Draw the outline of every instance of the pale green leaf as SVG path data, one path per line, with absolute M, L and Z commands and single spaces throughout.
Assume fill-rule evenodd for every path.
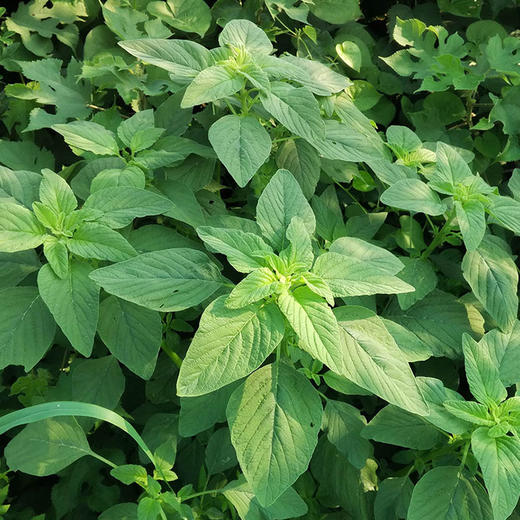
M 282 340 L 284 333 L 284 322 L 282 316 L 274 303 L 265 304 L 261 302 L 238 309 L 230 309 L 225 306 L 226 296 L 221 296 L 209 305 L 203 313 L 199 326 L 182 364 L 178 380 L 178 396 L 197 396 L 214 391 L 247 375 L 260 366 Z
M 437 193 L 432 190 L 427 184 L 417 179 L 404 179 L 398 181 L 387 189 L 381 196 L 380 199 L 386 205 L 410 211 L 423 213 L 434 216 L 443 214 L 446 210 L 445 204 L 441 200 Z
M 232 444 L 235 448 L 242 471 L 261 505 L 268 506 L 274 503 L 296 480 L 307 468 L 316 445 L 322 417 L 322 408 L 319 395 L 306 378 L 284 363 L 278 363 L 261 368 L 250 376 L 232 395 L 227 408 L 227 416 L 230 427 Z
M 57 323 L 74 348 L 84 355 L 89 356 L 92 350 L 98 318 L 99 298 L 99 287 L 88 278 L 93 269 L 88 264 L 77 261 L 72 261 L 67 275 L 62 279 L 58 278 L 49 265 L 43 265 L 38 274 L 38 287 L 42 298 L 54 317 Z
M 260 196 L 257 205 L 257 221 L 263 233 L 275 249 L 281 250 L 289 243 L 285 233 L 293 217 L 297 216 L 302 220 L 309 234 L 314 233 L 316 223 L 313 211 L 304 196 L 298 183 L 288 170 L 278 170 L 272 178 Z
M 202 252 L 195 250 L 183 248 L 176 248 L 146 253 L 116 264 L 98 269 L 91 273 L 91 278 L 106 291 L 119 297 L 147 308 L 164 312 L 183 310 L 199 304 L 209 297 L 218 289 L 222 287 L 223 280 L 220 275 L 218 267 Z
M 409 520 L 491 520 L 492 514 L 488 498 L 485 491 L 479 482 L 473 477 L 466 476 L 458 466 L 438 466 L 427 472 L 416 485 L 413 491 L 407 518 Z
M 497 238 L 487 235 L 476 250 L 466 252 L 462 262 L 462 269 L 464 277 L 475 295 L 500 328 L 506 331 L 511 328 L 518 315 L 518 298 L 517 294 L 518 278 L 518 271 L 513 259 L 507 250 L 507 246 Z
M 271 149 L 271 139 L 268 133 L 256 118 L 251 116 L 240 116 L 231 114 L 223 117 L 212 124 L 208 131 L 208 138 L 218 157 L 230 174 L 240 187 L 244 187 L 262 165 L 269 157 Z
M 42 244 L 45 234 L 45 229 L 30 210 L 20 205 L 13 203 L 2 203 L 0 206 L 0 251 L 10 253 L 35 248 Z
M 52 129 L 62 135 L 69 146 L 85 151 L 88 151 L 98 155 L 119 155 L 119 147 L 115 139 L 115 135 L 111 131 L 96 123 L 89 121 L 75 121 L 70 123 L 53 125 Z

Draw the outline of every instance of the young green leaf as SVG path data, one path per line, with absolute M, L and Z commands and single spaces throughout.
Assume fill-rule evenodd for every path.
M 455 200 L 454 204 L 455 206 L 457 219 L 463 238 L 465 244 L 468 251 L 473 251 L 478 248 L 484 237 L 486 230 L 486 220 L 484 206 L 479 200 L 469 200 L 463 203 Z
M 60 176 L 49 170 L 42 170 L 42 179 L 39 190 L 40 201 L 51 208 L 57 213 L 62 213 L 66 215 L 72 212 L 77 206 L 77 200 L 72 190 L 66 181 Z
M 268 297 L 277 291 L 282 286 L 273 271 L 267 268 L 261 268 L 255 270 L 250 273 L 234 287 L 230 294 L 225 301 L 225 305 L 231 309 L 237 309 L 258 301 Z
M 441 200 L 437 193 L 432 190 L 427 184 L 417 179 L 403 179 L 390 186 L 381 196 L 381 202 L 389 206 L 416 212 L 420 212 L 434 216 L 443 214 L 446 210 L 446 206 Z
M 257 205 L 257 221 L 263 233 L 275 249 L 281 251 L 288 243 L 286 232 L 293 217 L 297 216 L 302 220 L 308 233 L 312 235 L 315 229 L 316 223 L 313 211 L 304 196 L 298 183 L 288 170 L 278 170 L 272 178 L 260 196 Z
M 463 348 L 466 372 L 467 379 L 472 393 L 478 401 L 489 406 L 498 404 L 507 398 L 507 392 L 499 377 L 499 371 L 494 359 L 492 358 L 485 342 L 481 342 L 477 343 L 470 335 L 464 333 L 463 338 Z
M 264 258 L 273 253 L 271 247 L 266 244 L 262 238 L 254 234 L 237 229 L 231 229 L 203 226 L 197 228 L 197 232 L 200 238 L 210 247 L 212 251 L 226 255 L 231 265 L 239 272 L 247 273 L 265 266 L 265 262 Z
M 263 30 L 247 19 L 235 19 L 226 24 L 220 34 L 218 40 L 220 45 L 245 50 L 253 54 L 269 54 L 273 51 L 273 47 L 269 39 Z
M 242 77 L 222 66 L 218 66 L 209 67 L 201 71 L 193 80 L 188 87 L 181 102 L 181 108 L 188 108 L 231 96 L 240 90 L 244 86 L 245 81 Z
M 79 150 L 88 151 L 98 155 L 119 155 L 119 147 L 112 132 L 106 129 L 102 126 L 96 123 L 88 121 L 75 121 L 70 123 L 53 125 L 52 128 L 63 136 L 68 145 Z

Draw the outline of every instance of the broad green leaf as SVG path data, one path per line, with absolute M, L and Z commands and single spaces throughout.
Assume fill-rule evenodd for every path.
M 226 255 L 230 263 L 237 271 L 245 273 L 261 268 L 265 265 L 264 257 L 272 254 L 272 249 L 265 243 L 263 239 L 255 234 L 235 229 L 219 228 L 207 226 L 197 227 L 197 232 L 200 238 L 209 246 L 211 251 L 217 252 Z
M 205 463 L 208 470 L 208 474 L 213 475 L 223 472 L 236 466 L 238 463 L 234 449 L 231 443 L 229 428 L 220 428 L 213 433 L 210 438 L 206 447 L 205 454 Z
M 488 407 L 486 405 L 472 401 L 450 400 L 446 400 L 443 405 L 448 412 L 459 419 L 471 423 L 491 427 L 495 425 L 495 422 L 490 415 L 488 411 Z
M 55 274 L 60 278 L 65 278 L 69 268 L 69 256 L 66 244 L 66 242 L 48 234 L 44 240 L 44 246 L 43 248 L 44 254 Z
M 269 54 L 273 51 L 273 47 L 269 39 L 263 30 L 249 20 L 243 19 L 236 19 L 227 23 L 219 35 L 218 41 L 221 46 L 226 46 L 246 50 L 253 54 Z
M 317 439 L 322 417 L 322 408 L 319 395 L 307 379 L 292 368 L 281 362 L 261 368 L 250 376 L 232 395 L 227 408 L 227 414 L 232 443 L 235 448 L 241 468 L 248 482 L 261 505 L 268 506 L 274 503 L 296 480 L 307 468 L 317 443 Z
M 403 262 L 397 257 L 389 251 L 383 248 L 361 239 L 352 237 L 341 237 L 334 241 L 330 246 L 329 251 L 347 256 L 353 259 L 361 261 L 365 264 L 369 264 L 372 267 L 377 268 L 383 274 L 393 275 L 399 273 L 404 267 Z
M 397 305 L 391 306 L 385 316 L 401 325 L 417 336 L 431 351 L 434 356 L 445 356 L 453 359 L 460 358 L 462 354 L 461 338 L 464 332 L 476 337 L 484 333 L 484 321 L 481 315 L 474 307 L 465 305 L 452 295 L 438 290 L 434 290 L 420 301 L 405 311 L 401 310 Z
M 404 269 L 398 273 L 398 277 L 414 287 L 415 291 L 402 294 L 398 294 L 397 298 L 401 309 L 406 310 L 432 292 L 437 287 L 437 276 L 432 264 L 426 260 L 418 258 L 407 258 L 405 257 L 401 259 L 405 265 Z
M 167 2 L 156 1 L 148 2 L 147 9 L 150 13 L 160 18 L 167 24 L 182 32 L 196 33 L 202 38 L 211 25 L 211 12 L 209 7 L 204 0 L 167 0 Z
M 324 123 L 321 117 L 318 103 L 310 91 L 303 87 L 294 87 L 288 83 L 274 82 L 269 92 L 265 92 L 261 94 L 261 99 L 263 107 L 277 120 L 290 131 L 300 137 L 304 138 L 312 144 L 316 141 L 323 139 L 325 135 L 325 128 Z
M 506 520 L 514 510 L 520 494 L 520 440 L 516 437 L 506 436 L 495 438 L 488 435 L 488 428 L 482 427 L 473 432 L 471 442 L 472 450 L 481 468 L 485 485 L 488 491 L 493 513 L 493 520 Z
M 172 74 L 176 82 L 187 84 L 200 72 L 211 65 L 212 59 L 209 50 L 197 43 L 189 40 L 163 39 L 141 39 L 137 40 L 128 40 L 117 43 L 132 55 L 146 62 L 166 70 Z
M 230 309 L 225 306 L 226 296 L 221 296 L 209 305 L 203 313 L 199 326 L 182 364 L 178 380 L 177 393 L 181 396 L 196 396 L 212 392 L 249 374 L 261 365 L 280 343 L 284 334 L 284 322 L 282 316 L 274 303 L 261 302 L 238 309 Z
M 141 466 L 137 465 L 129 464 L 124 464 L 126 465 L 121 465 L 114 468 L 110 471 L 110 475 L 123 483 L 127 485 L 134 483 L 138 483 L 143 485 L 147 485 L 147 473 L 145 468 Z
M 450 403 L 467 403 L 462 396 L 449 388 L 446 388 L 441 380 L 431 377 L 416 377 L 418 385 L 429 408 L 429 414 L 423 418 L 438 428 L 450 433 L 457 434 L 464 433 L 471 429 L 471 424 L 464 420 L 457 418 L 450 413 L 448 411 L 444 405 L 445 402 L 450 401 Z
M 118 362 L 114 356 L 108 355 L 103 357 L 86 359 L 78 359 L 73 362 L 70 369 L 70 394 L 73 400 L 95 404 L 111 410 L 116 408 L 119 403 L 125 387 L 125 378 Z
M 125 186 L 127 186 L 144 189 L 145 188 L 146 180 L 144 173 L 138 166 L 129 166 L 121 169 L 109 169 L 103 170 L 96 175 L 92 180 L 90 188 L 90 194 L 103 189 Z
M 165 197 L 148 190 L 125 186 L 126 187 L 109 188 L 103 189 L 91 194 L 85 202 L 84 208 L 97 210 L 103 212 L 103 216 L 98 220 L 103 224 L 116 229 L 121 228 L 131 223 L 134 218 L 167 213 L 172 207 L 172 203 Z
M 405 293 L 413 291 L 413 287 L 395 276 L 389 275 L 378 265 L 377 260 L 373 263 L 368 260 L 334 252 L 329 252 L 321 255 L 317 258 L 312 271 L 319 276 L 328 284 L 334 295 L 343 297 L 352 296 L 368 295 L 380 293 L 385 294 Z
M 36 288 L 27 286 L 5 288 L 0 293 L 0 301 L 5 302 L 0 308 L 0 367 L 3 368 L 9 365 L 23 365 L 27 372 L 31 370 L 45 354 L 47 350 L 51 345 L 54 339 L 56 327 L 52 316 L 43 302 Z
M 362 434 L 365 438 L 380 442 L 417 450 L 428 450 L 441 443 L 444 437 L 441 432 L 423 417 L 418 416 L 407 411 L 392 405 L 387 405 L 375 415 L 364 429 Z
M 467 252 L 462 262 L 462 269 L 464 277 L 475 295 L 500 328 L 506 331 L 511 328 L 518 315 L 518 298 L 517 294 L 518 274 L 516 266 L 510 254 L 507 250 L 508 246 L 499 239 L 488 235 L 476 250 Z
M 520 343 L 520 321 L 516 320 L 511 330 L 507 332 L 502 332 L 497 329 L 494 329 L 486 334 L 479 342 L 485 344 L 485 348 L 489 353 L 492 358 L 494 363 L 498 368 L 501 381 L 507 387 L 517 382 L 520 364 L 520 352 L 517 347 Z
M 237 309 L 266 298 L 282 287 L 273 271 L 267 268 L 261 268 L 253 271 L 249 274 L 235 286 L 225 301 L 225 305 L 231 309 Z
M 13 171 L 7 167 L 0 166 L 0 202 L 15 202 L 23 205 L 29 209 L 33 202 L 38 199 L 39 193 L 39 187 L 42 178 L 40 174 L 25 170 Z M 22 142 L 8 141 L 4 141 L 0 140 L 0 152 L 5 163 L 6 151 L 2 149 L 2 144 L 18 145 L 17 144 L 27 145 L 33 142 L 27 141 Z M 20 155 L 27 155 L 26 151 Z
M 98 318 L 99 298 L 99 287 L 88 278 L 93 269 L 88 264 L 77 261 L 72 261 L 65 279 L 59 279 L 48 264 L 43 266 L 38 273 L 38 288 L 42 298 L 59 326 L 74 348 L 84 355 L 89 356 L 92 350 Z
M 466 179 L 473 176 L 469 166 L 454 147 L 438 141 L 437 146 L 436 155 L 437 159 L 435 171 L 430 178 L 430 183 L 434 189 L 443 193 L 452 194 L 455 187 Z
M 162 509 L 161 504 L 156 498 L 146 496 L 140 500 L 137 507 L 137 516 L 138 520 L 155 520 L 159 518 L 161 514 L 164 514 Z
M 240 187 L 244 187 L 262 165 L 269 157 L 271 149 L 271 139 L 268 133 L 256 118 L 251 116 L 227 115 L 217 120 L 208 130 L 208 138 L 218 157 L 230 174 Z
M 311 12 L 316 16 L 321 19 L 332 24 L 344 24 L 347 22 L 354 21 L 362 16 L 358 0 L 315 0 L 310 7 Z
M 82 257 L 117 262 L 131 258 L 137 254 L 134 249 L 121 234 L 102 224 L 87 222 L 83 222 L 74 233 L 73 237 L 66 242 L 67 247 L 72 253 Z
M 10 253 L 35 248 L 42 244 L 45 234 L 45 229 L 30 210 L 14 203 L 2 203 L 0 206 L 0 251 Z
M 312 146 L 302 139 L 290 139 L 282 143 L 278 150 L 276 158 L 276 163 L 278 168 L 287 170 L 291 172 L 299 183 L 306 198 L 310 198 L 314 193 L 319 179 L 321 167 L 318 153 Z
M 335 316 L 338 322 L 340 332 L 339 337 L 343 363 L 340 370 L 332 369 L 362 387 L 381 397 L 390 403 L 416 414 L 424 416 L 428 414 L 428 409 L 421 392 L 405 357 L 378 316 L 367 308 L 354 306 L 343 306 L 335 310 Z
M 179 434 L 184 437 L 190 437 L 208 429 L 218 423 L 226 421 L 226 409 L 230 396 L 240 383 L 236 382 L 219 389 L 214 392 L 196 397 L 186 397 L 180 398 L 179 427 Z
M 419 212 L 434 216 L 443 214 L 446 210 L 445 204 L 441 200 L 437 193 L 430 189 L 427 184 L 417 179 L 404 179 L 398 181 L 387 189 L 381 196 L 380 199 L 386 205 L 410 211 Z
M 242 520 L 286 520 L 300 517 L 306 513 L 308 509 L 306 504 L 296 491 L 291 487 L 286 490 L 276 501 L 267 507 L 263 507 L 256 498 L 250 486 L 243 478 L 233 481 L 226 485 L 222 492 L 227 499 L 233 504 Z
M 415 151 L 421 147 L 422 143 L 417 134 L 407 127 L 398 125 L 392 125 L 386 129 L 386 135 L 388 144 L 397 156 L 401 157 L 408 153 Z
M 34 250 L 28 250 L 14 253 L 0 253 L 0 288 L 13 287 L 17 285 L 30 274 L 38 270 L 40 266 L 40 262 L 36 253 Z
M 125 146 L 130 147 L 134 135 L 141 130 L 149 131 L 155 127 L 153 109 L 148 109 L 137 112 L 129 118 L 123 121 L 117 128 L 117 134 L 119 138 Z
M 489 520 L 493 517 L 488 498 L 485 491 L 479 482 L 473 477 L 468 477 L 458 466 L 438 466 L 427 472 L 416 485 L 413 491 L 407 518 L 409 520 L 436 520 L 440 519 L 447 520 Z
M 302 220 L 308 232 L 312 235 L 315 229 L 316 223 L 313 211 L 304 196 L 298 183 L 288 170 L 278 170 L 269 182 L 259 198 L 256 211 L 258 223 L 264 235 L 275 249 L 282 250 L 288 243 L 286 232 L 293 217 L 297 216 Z
M 119 155 L 119 147 L 115 139 L 115 135 L 110 131 L 98 124 L 90 121 L 75 121 L 70 123 L 53 125 L 52 129 L 62 135 L 68 145 L 79 150 L 88 151 L 98 155 Z
M 66 180 L 50 170 L 43 170 L 42 175 L 42 180 L 40 184 L 39 191 L 40 201 L 51 208 L 58 213 L 61 212 L 66 215 L 72 212 L 77 206 L 77 200 Z
M 211 66 L 201 71 L 193 80 L 188 87 L 181 102 L 181 108 L 188 108 L 231 96 L 237 92 L 244 86 L 245 82 L 243 78 L 237 74 L 228 70 L 222 66 Z
M 477 343 L 470 335 L 464 333 L 463 338 L 463 347 L 466 375 L 470 388 L 471 392 L 478 401 L 489 406 L 502 402 L 507 396 L 507 392 L 499 377 L 499 371 L 494 359 L 489 351 L 485 342 L 481 342 Z
M 97 329 L 100 337 L 112 354 L 122 363 L 135 373 L 144 379 L 149 379 L 153 374 L 162 339 L 162 325 L 159 313 L 141 307 L 129 302 L 110 296 L 103 301 L 100 306 L 100 316 Z
M 314 260 L 314 253 L 312 248 L 311 237 L 306 229 L 303 221 L 298 217 L 293 217 L 286 231 L 286 236 L 289 241 L 289 245 L 280 252 L 280 258 L 287 263 L 291 270 L 300 272 L 305 271 L 311 268 Z
M 342 75 L 335 72 L 328 66 L 315 60 L 306 59 L 288 54 L 281 56 L 281 68 L 285 67 L 284 73 L 285 77 L 298 82 L 315 94 L 321 96 L 328 96 L 341 91 L 352 84 L 349 79 Z M 293 67 L 288 67 L 289 63 Z
M 472 251 L 478 248 L 484 237 L 486 230 L 486 220 L 484 206 L 479 200 L 472 200 L 462 203 L 456 200 L 454 203 L 456 211 L 457 220 L 463 237 L 464 243 L 468 251 Z
M 217 266 L 202 252 L 195 250 L 183 248 L 176 248 L 146 253 L 122 262 L 95 270 L 91 274 L 91 278 L 106 291 L 123 299 L 153 310 L 168 312 L 186 309 L 199 304 L 209 297 L 218 289 L 222 287 L 223 282 Z
M 367 459 L 373 455 L 373 449 L 370 443 L 361 434 L 366 425 L 366 420 L 354 406 L 340 401 L 328 400 L 324 411 L 323 422 L 322 426 L 327 435 L 327 439 L 342 453 L 346 456 L 352 465 L 359 469 L 364 467 Z
M 92 453 L 85 434 L 75 419 L 71 417 L 61 417 L 59 418 L 47 419 L 27 426 L 9 442 L 5 448 L 5 455 L 8 466 L 13 471 L 21 471 L 28 474 L 38 476 L 46 476 L 54 474 L 60 471 L 82 457 Z
M 326 365 L 335 372 L 341 373 L 343 355 L 339 341 L 339 331 L 335 316 L 330 308 L 323 299 L 306 287 L 301 287 L 291 292 L 285 291 L 280 294 L 278 301 L 278 305 L 298 337 L 298 346 Z
M 496 196 L 491 198 L 491 204 L 489 210 L 492 216 L 500 222 L 500 224 L 509 229 L 519 236 L 520 232 L 520 201 L 508 197 Z
M 413 489 L 413 485 L 409 477 L 389 477 L 379 483 L 377 494 L 374 503 L 374 512 L 375 520 L 395 520 L 395 518 L 406 518 L 407 513 Z

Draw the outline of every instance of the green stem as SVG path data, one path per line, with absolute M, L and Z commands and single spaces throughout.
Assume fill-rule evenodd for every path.
M 335 183 L 335 184 L 340 187 L 343 191 L 349 195 L 353 202 L 355 202 L 362 210 L 365 214 L 368 214 L 368 212 L 357 199 L 353 196 L 348 188 L 346 188 L 343 186 L 338 182 Z
M 115 468 L 118 466 L 106 458 L 105 458 L 99 454 L 93 451 L 91 451 L 90 454 L 95 458 L 108 465 L 113 468 Z
M 438 233 L 434 238 L 430 244 L 421 256 L 422 260 L 427 259 L 434 250 L 443 243 L 446 237 L 451 230 L 451 225 L 455 215 L 453 211 L 448 217 L 445 223 Z
M 183 502 L 184 501 L 195 498 L 201 496 L 218 493 L 221 492 L 222 488 L 218 488 L 220 489 L 215 489 L 207 490 L 195 493 L 182 498 Z
M 161 348 L 168 356 L 178 368 L 180 368 L 182 363 L 182 360 L 179 355 L 163 342 L 161 345 Z
M 460 475 L 464 468 L 467 457 L 469 450 L 470 445 L 470 441 L 468 440 L 465 445 L 464 448 L 462 457 L 461 462 L 459 468 L 459 475 Z

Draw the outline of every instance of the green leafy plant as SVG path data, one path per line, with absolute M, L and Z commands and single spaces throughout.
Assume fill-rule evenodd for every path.
M 286 520 L 516 520 L 520 515 L 520 452 L 518 262 L 520 226 L 518 8 L 516 1 L 427 0 L 383 3 L 353 0 L 264 0 L 29 1 L 0 9 L 0 332 L 1 403 L 0 518 L 22 520 Z

